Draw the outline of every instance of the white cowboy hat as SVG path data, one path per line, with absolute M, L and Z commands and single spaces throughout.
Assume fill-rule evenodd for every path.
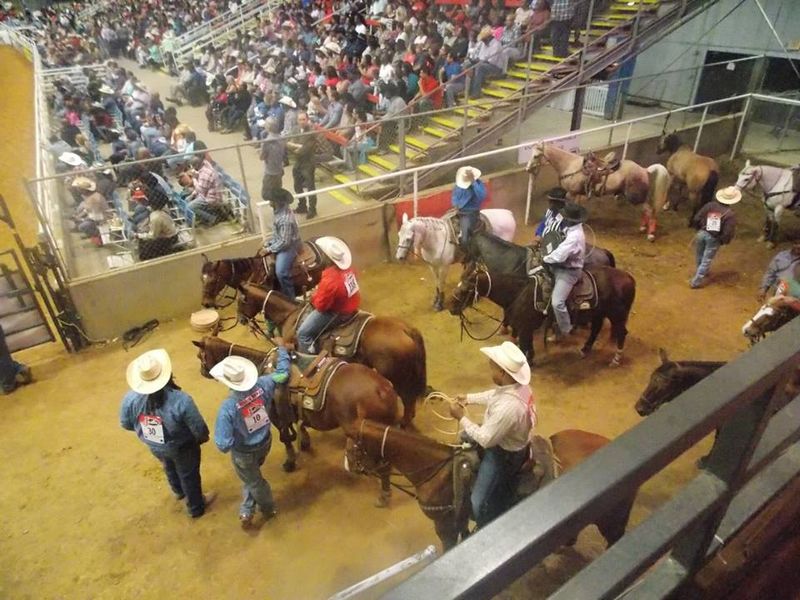
M 133 391 L 142 394 L 152 394 L 163 388 L 169 380 L 172 373 L 171 361 L 166 349 L 156 349 L 142 354 L 128 365 L 126 375 L 127 383 Z
M 101 94 L 112 95 L 116 92 L 109 86 L 105 84 L 104 84 L 100 86 L 99 91 Z
M 246 358 L 238 356 L 228 356 L 212 368 L 209 373 L 213 377 L 230 388 L 237 391 L 248 391 L 254 387 L 258 378 L 258 371 L 256 365 Z
M 355 31 L 357 34 L 362 35 L 366 35 L 367 33 L 367 29 L 365 25 L 364 24 L 360 24 L 356 26 Z
M 79 177 L 81 176 L 75 178 L 71 185 L 74 189 L 75 188 L 88 191 L 92 191 L 92 192 L 96 190 L 96 183 L 87 177 Z
M 742 198 L 741 190 L 734 186 L 723 188 L 717 191 L 715 196 L 717 201 L 726 205 L 732 205 L 738 203 Z
M 351 251 L 343 240 L 332 236 L 325 236 L 317 239 L 315 244 L 333 261 L 335 265 L 341 269 L 346 269 L 350 267 L 352 263 L 352 258 Z
M 77 167 L 85 164 L 82 158 L 78 155 L 72 152 L 64 152 L 57 158 L 62 162 L 74 167 Z
M 476 168 L 468 166 L 458 168 L 455 180 L 457 186 L 462 189 L 468 189 L 474 181 L 480 178 L 482 174 L 481 171 Z M 472 175 L 472 179 L 467 178 L 470 172 Z
M 341 52 L 341 46 L 337 42 L 333 41 L 328 41 L 323 45 L 323 49 L 338 56 Z
M 500 345 L 480 348 L 480 351 L 487 356 L 513 378 L 518 383 L 522 385 L 526 385 L 530 382 L 531 376 L 531 372 L 525 356 L 519 348 L 511 342 L 507 341 Z
M 286 105 L 292 108 L 297 108 L 297 106 L 295 102 L 291 97 L 287 96 L 282 96 L 279 101 L 279 103 Z

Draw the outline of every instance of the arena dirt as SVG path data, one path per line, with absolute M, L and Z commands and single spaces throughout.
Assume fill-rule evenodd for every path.
M 280 517 L 259 529 L 243 533 L 237 522 L 240 487 L 228 459 L 210 444 L 203 447 L 203 486 L 220 494 L 207 516 L 192 521 L 172 496 L 158 464 L 132 434 L 118 428 L 118 407 L 125 390 L 124 373 L 127 363 L 141 351 L 164 346 L 172 354 L 177 381 L 194 397 L 211 427 L 226 389 L 200 375 L 187 321 L 167 323 L 128 353 L 117 342 L 68 356 L 55 344 L 19 354 L 32 367 L 37 383 L 0 398 L 0 597 L 22 598 L 323 598 L 431 544 L 438 543 L 431 525 L 411 499 L 396 491 L 390 509 L 373 508 L 378 483 L 346 473 L 342 467 L 342 434 L 312 432 L 314 451 L 301 457 L 297 473 L 282 473 L 283 448 L 274 447 L 264 468 L 279 505 Z M 693 291 L 686 285 L 693 266 L 684 213 L 662 216 L 660 239 L 651 245 L 637 232 L 638 211 L 609 199 L 591 205 L 591 223 L 599 244 L 612 249 L 620 266 L 636 277 L 637 293 L 623 367 L 608 368 L 612 354 L 606 325 L 592 357 L 581 361 L 576 354 L 584 333 L 566 347 L 543 352 L 540 336 L 535 339 L 538 355 L 533 381 L 539 416 L 538 432 L 548 435 L 565 428 L 582 428 L 613 437 L 640 421 L 632 406 L 658 361 L 657 349 L 665 346 L 676 359 L 731 359 L 747 348 L 739 328 L 756 307 L 753 298 L 761 272 L 772 253 L 756 243 L 761 216 L 755 199 L 736 210 L 743 219 L 735 243 L 720 252 L 709 288 Z M 458 321 L 446 313 L 432 314 L 430 275 L 425 266 L 388 264 L 361 273 L 365 309 L 404 318 L 424 330 L 430 385 L 449 394 L 485 388 L 490 382 L 479 342 L 459 339 Z M 20 223 L 33 230 L 27 202 L 18 185 L 19 175 L 33 173 L 31 96 L 26 63 L 0 47 L 0 79 L 5 96 L 0 115 L 2 189 Z M 604 549 L 595 528 L 589 527 L 574 546 L 552 556 L 502 596 L 510 598 L 542 598 Z M 709 448 L 706 440 L 641 489 L 632 516 L 636 524 L 695 474 L 694 461 Z M 416 424 L 424 432 L 447 439 L 436 431 L 429 407 L 420 407 Z M 223 336 L 243 343 L 260 344 L 241 327 Z M 530 228 L 520 229 L 518 242 L 530 237 Z M 796 220 L 787 223 L 798 236 Z

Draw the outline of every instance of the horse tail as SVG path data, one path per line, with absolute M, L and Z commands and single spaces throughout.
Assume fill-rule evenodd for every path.
M 609 262 L 609 266 L 613 268 L 616 268 L 616 260 L 614 255 L 610 250 L 604 249 L 605 252 Z
M 426 350 L 421 333 L 414 327 L 406 326 L 404 332 L 413 343 L 413 352 L 407 356 L 402 375 L 395 382 L 395 388 L 403 403 L 404 411 L 401 423 L 403 427 L 410 425 L 416 413 L 416 402 L 425 395 L 427 388 Z
M 661 163 L 656 163 L 647 167 L 647 171 L 649 175 L 650 181 L 649 199 L 651 200 L 651 205 L 654 209 L 665 205 L 667 201 L 667 197 L 670 185 L 670 177 L 669 172 Z
M 719 173 L 716 171 L 711 171 L 707 180 L 702 189 L 700 194 L 701 204 L 697 208 L 713 200 L 719 178 Z
M 407 333 L 414 343 L 417 350 L 416 359 L 413 364 L 411 372 L 409 374 L 409 382 L 411 386 L 410 392 L 413 393 L 414 398 L 419 398 L 423 396 L 427 389 L 426 349 L 422 335 L 419 330 L 413 327 L 407 327 Z

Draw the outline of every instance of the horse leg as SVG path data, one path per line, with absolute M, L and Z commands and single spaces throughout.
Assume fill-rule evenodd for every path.
M 779 224 L 780 219 L 785 209 L 782 205 L 778 205 L 775 209 L 773 214 L 773 218 L 770 224 L 770 229 L 769 234 L 767 240 L 767 248 L 774 248 L 777 241 Z
M 437 268 L 431 267 L 433 274 L 436 287 L 435 298 L 434 297 L 433 307 L 434 311 L 439 312 L 443 310 L 444 306 L 444 294 L 443 292 L 448 268 L 447 265 L 441 264 Z
M 391 497 L 391 485 L 390 483 L 391 467 L 390 463 L 385 462 L 378 468 L 378 472 L 381 483 L 381 488 L 380 493 L 374 505 L 379 508 L 383 508 L 388 507 Z
M 655 241 L 655 234 L 657 222 L 656 221 L 656 212 L 652 206 L 646 203 L 643 208 L 642 217 L 642 225 L 640 228 L 641 233 L 647 231 L 647 239 L 651 242 Z
M 601 330 L 604 318 L 602 314 L 598 311 L 592 316 L 590 334 L 582 349 L 581 347 L 580 354 L 581 358 L 587 357 L 591 350 Z
M 294 448 L 293 443 L 288 441 L 283 443 L 286 450 L 286 458 L 282 465 L 282 469 L 287 473 L 292 472 L 296 470 L 296 452 Z
M 614 545 L 624 534 L 629 518 L 633 503 L 633 497 L 622 501 L 604 516 L 597 521 L 596 525 L 602 535 L 606 540 L 608 548 Z
M 304 452 L 309 452 L 311 449 L 311 442 L 309 434 L 304 423 L 302 421 L 299 426 L 300 446 L 300 450 Z
M 620 366 L 623 354 L 625 340 L 627 335 L 626 321 L 625 316 L 621 315 L 617 317 L 610 317 L 612 332 L 612 336 L 616 342 L 616 348 L 614 356 L 609 366 L 614 367 Z
M 533 328 L 530 324 L 526 323 L 519 327 L 517 334 L 518 346 L 525 356 L 529 365 L 533 366 L 535 354 L 533 342 Z

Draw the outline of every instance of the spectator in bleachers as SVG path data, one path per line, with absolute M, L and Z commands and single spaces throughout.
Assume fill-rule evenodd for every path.
M 472 72 L 472 79 L 470 83 L 470 97 L 475 98 L 481 95 L 484 82 L 487 78 L 495 78 L 503 75 L 505 67 L 505 57 L 502 45 L 494 36 L 492 29 L 486 25 L 481 31 L 478 38 L 481 43 L 478 53 L 478 62 L 475 66 Z
M 301 133 L 307 134 L 300 138 L 299 142 L 295 141 L 287 141 L 288 148 L 295 152 L 296 160 L 293 169 L 294 188 L 295 194 L 315 191 L 315 172 L 317 161 L 317 154 L 318 134 L 314 132 L 310 119 L 307 113 L 301 111 L 298 115 L 298 123 Z M 317 199 L 316 195 L 310 195 L 299 200 L 296 213 L 306 214 L 308 219 L 316 217 L 317 213 L 316 209 Z
M 221 116 L 222 126 L 221 133 L 230 133 L 246 122 L 246 115 L 252 101 L 252 97 L 248 89 L 247 83 L 235 84 L 233 95 L 229 94 L 227 106 L 223 111 Z
M 196 70 L 192 62 L 188 61 L 182 67 L 179 76 L 179 83 L 171 87 L 170 96 L 165 99 L 181 107 L 184 101 L 191 103 L 192 99 L 196 97 L 200 86 L 205 87 L 205 79 Z
M 550 0 L 550 29 L 551 41 L 553 48 L 553 56 L 563 58 L 569 56 L 569 42 L 570 30 L 575 11 L 575 0 Z
M 148 199 L 144 188 L 137 185 L 131 192 L 130 201 L 131 212 L 129 216 L 136 232 L 146 232 L 149 228 L 148 223 L 150 215 L 148 208 Z
M 162 197 L 150 199 L 149 204 L 150 212 L 146 230 L 135 234 L 139 242 L 139 260 L 146 260 L 173 253 L 179 240 L 176 226 L 172 218 L 165 209 L 167 201 Z
M 284 118 L 284 123 L 280 135 L 285 137 L 296 135 L 299 131 L 297 103 L 289 96 L 284 96 L 280 98 L 279 102 L 284 108 L 285 113 Z
M 260 157 L 264 164 L 264 174 L 262 180 L 262 198 L 267 201 L 271 198 L 272 191 L 283 187 L 282 182 L 285 164 L 287 164 L 287 143 L 279 134 L 277 121 L 272 118 L 267 118 L 265 124 L 267 136 L 261 146 Z
M 327 95 L 329 102 L 325 116 L 319 123 L 319 126 L 323 128 L 335 128 L 339 125 L 342 118 L 344 107 L 341 101 L 339 94 L 336 90 L 335 85 L 329 85 L 327 89 Z
M 102 241 L 99 229 L 99 225 L 105 222 L 107 218 L 108 204 L 105 198 L 97 191 L 95 182 L 88 178 L 79 176 L 72 182 L 71 187 L 79 192 L 82 198 L 72 217 L 73 222 L 78 230 L 91 240 L 94 245 L 102 247 Z
M 353 136 L 343 151 L 345 163 L 349 171 L 355 171 L 358 165 L 366 163 L 366 156 L 368 152 L 376 147 L 375 132 L 371 127 L 367 114 L 361 109 L 356 109 L 356 119 Z
M 444 86 L 444 91 L 446 106 L 451 107 L 457 105 L 461 96 L 466 88 L 466 76 L 461 62 L 457 55 L 452 51 L 447 54 L 446 62 L 440 70 L 440 80 Z
M 223 186 L 216 168 L 207 153 L 200 153 L 193 156 L 191 163 L 193 168 L 192 172 L 193 190 L 187 198 L 189 208 L 191 208 L 200 224 L 212 226 L 220 219 L 223 202 Z M 202 141 L 195 141 L 194 146 L 194 151 L 207 150 L 207 146 Z
M 400 94 L 398 87 L 393 81 L 384 85 L 381 103 L 379 103 L 378 110 L 384 110 L 383 116 L 388 119 L 394 117 L 402 115 L 406 108 L 406 103 Z M 384 152 L 388 150 L 390 145 L 397 142 L 399 121 L 389 121 L 381 125 L 378 144 L 379 150 Z

